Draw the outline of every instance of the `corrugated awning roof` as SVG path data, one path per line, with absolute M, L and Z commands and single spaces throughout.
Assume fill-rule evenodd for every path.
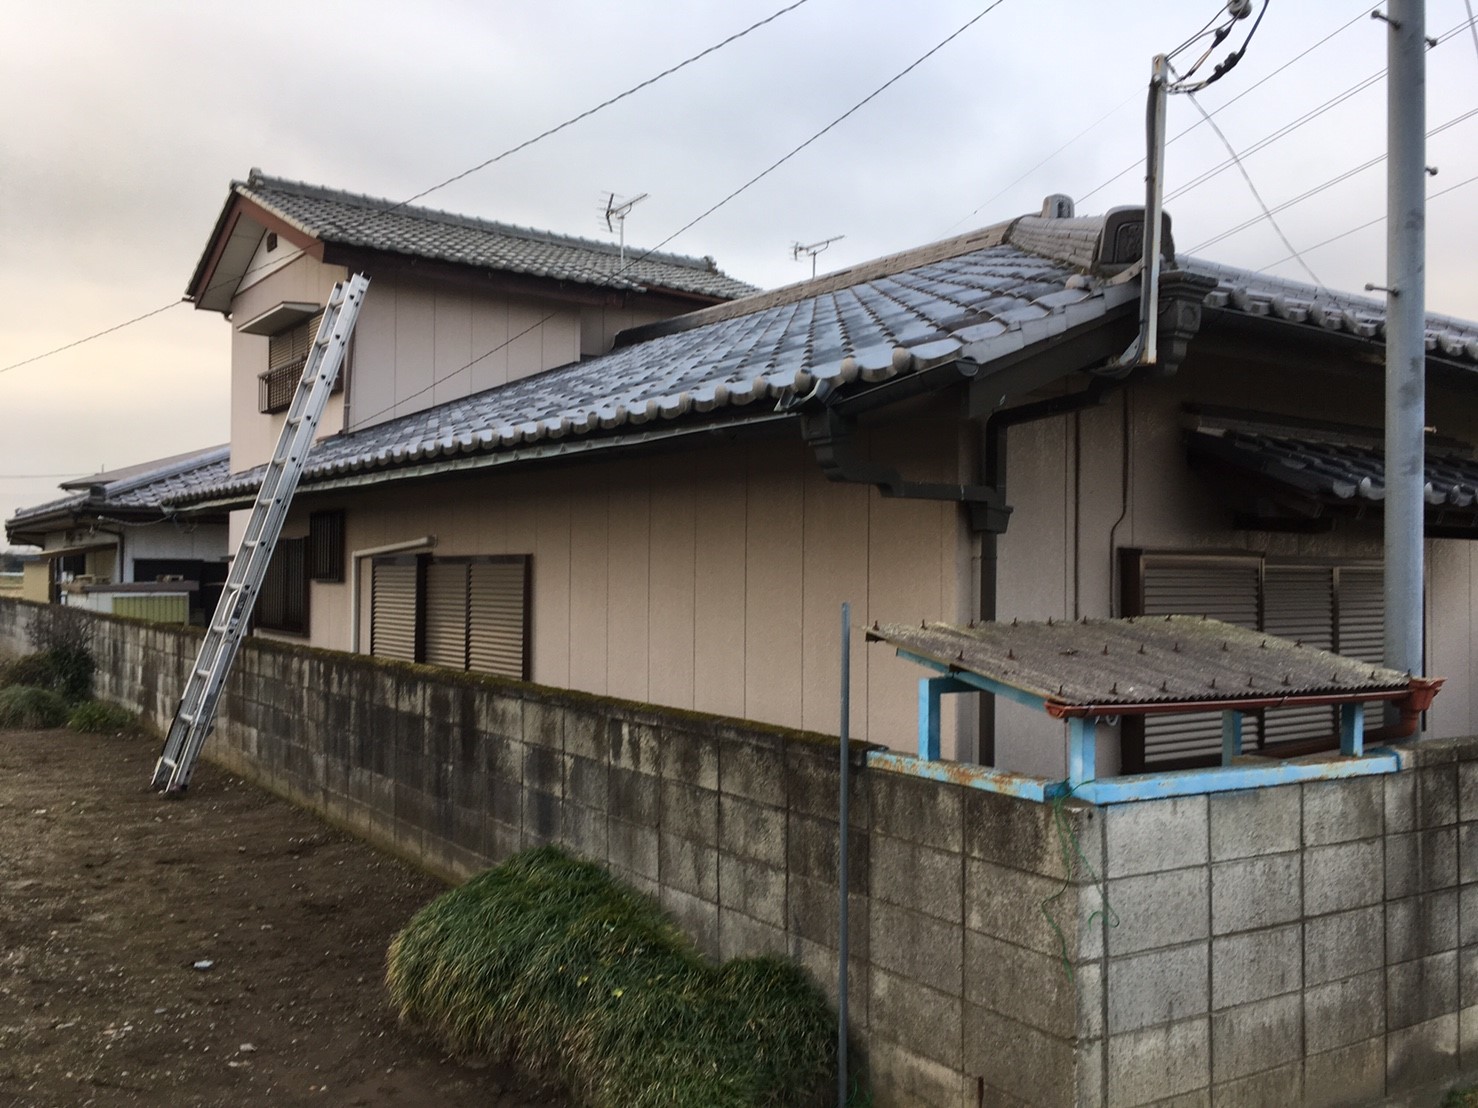
M 945 624 L 875 626 L 866 636 L 943 670 L 970 673 L 1041 699 L 1053 716 L 1141 714 L 1264 706 L 1269 700 L 1317 698 L 1323 703 L 1402 699 L 1441 684 L 1204 617 L 1175 615 L 1057 622 L 991 622 L 963 627 Z

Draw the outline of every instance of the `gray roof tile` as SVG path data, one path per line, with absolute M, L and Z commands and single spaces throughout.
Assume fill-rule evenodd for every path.
M 229 472 L 229 446 L 221 445 L 206 449 L 70 481 L 64 487 L 82 489 L 71 495 L 17 511 L 7 522 L 7 529 L 56 514 L 74 512 L 105 513 L 111 510 L 145 510 L 162 508 L 174 501 L 190 498 L 191 494 L 212 487 L 227 477 Z
M 306 233 L 327 242 L 609 288 L 630 290 L 667 289 L 725 300 L 754 293 L 755 287 L 719 272 L 712 259 L 627 248 L 624 262 L 617 245 L 545 232 L 267 176 L 254 170 L 246 182 L 232 182 L 234 192 L 250 199 Z

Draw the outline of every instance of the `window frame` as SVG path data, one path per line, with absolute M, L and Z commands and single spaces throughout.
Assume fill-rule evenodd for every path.
M 311 590 L 307 573 L 307 537 L 280 538 L 274 548 L 253 609 L 253 624 L 256 629 L 307 637 L 311 627 L 310 597 Z M 294 614 L 300 614 L 300 621 L 294 622 Z M 281 590 L 280 598 L 274 590 Z

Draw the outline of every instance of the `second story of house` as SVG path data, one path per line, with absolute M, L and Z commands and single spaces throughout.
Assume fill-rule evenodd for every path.
M 749 294 L 755 289 L 720 272 L 712 259 L 688 257 L 543 232 L 268 176 L 254 169 L 246 181 L 234 182 L 186 293 L 197 308 L 222 313 L 231 323 L 231 470 L 244 470 L 269 459 L 331 287 L 354 271 L 372 279 L 340 381 L 320 424 L 320 435 L 359 430 L 607 351 L 622 330 Z

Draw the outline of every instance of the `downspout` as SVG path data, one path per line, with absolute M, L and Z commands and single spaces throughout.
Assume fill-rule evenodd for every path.
M 435 535 L 427 535 L 420 538 L 352 551 L 350 558 L 350 620 L 349 651 L 356 654 L 360 652 L 360 566 L 362 558 L 433 548 L 438 541 Z

